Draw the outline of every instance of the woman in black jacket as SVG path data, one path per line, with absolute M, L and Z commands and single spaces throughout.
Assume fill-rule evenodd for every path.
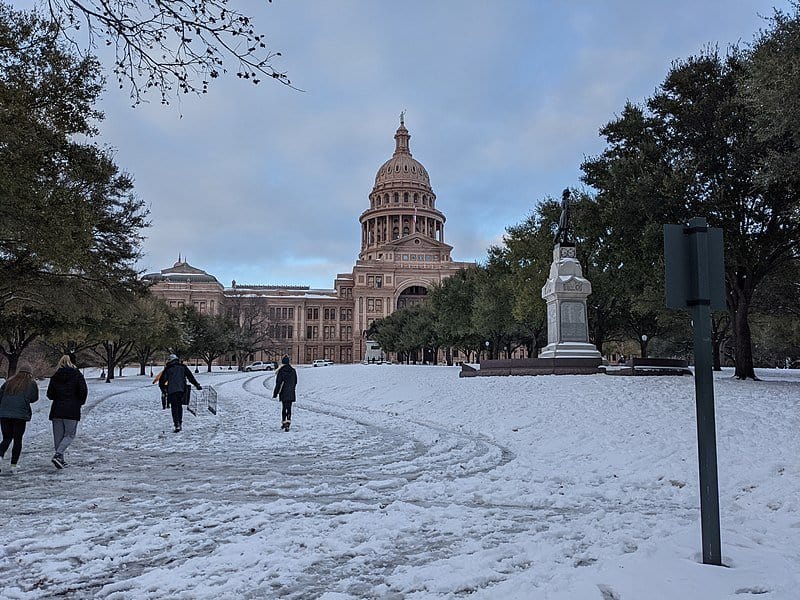
M 288 356 L 283 356 L 282 363 L 277 372 L 275 380 L 275 386 L 273 394 L 273 398 L 280 396 L 280 400 L 282 404 L 282 424 L 281 428 L 285 431 L 289 431 L 292 413 L 292 404 L 296 399 L 295 391 L 297 382 L 297 374 L 294 368 L 290 364 L 290 360 Z
M 46 395 L 52 402 L 49 418 L 52 422 L 55 452 L 51 462 L 60 470 L 67 465 L 63 454 L 75 438 L 78 423 L 81 417 L 81 407 L 85 404 L 88 393 L 85 379 L 81 373 L 75 366 L 68 355 L 63 355 L 58 363 L 57 370 L 50 379 Z

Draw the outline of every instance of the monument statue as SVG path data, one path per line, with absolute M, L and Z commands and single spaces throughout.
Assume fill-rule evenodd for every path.
M 589 340 L 588 329 L 587 298 L 592 292 L 592 285 L 583 275 L 581 266 L 578 260 L 575 244 L 570 238 L 570 189 L 565 189 L 562 195 L 561 206 L 562 210 L 554 239 L 553 260 L 548 278 L 540 294 L 547 304 L 547 319 L 548 345 L 538 354 L 541 359 L 582 359 L 591 371 L 600 364 L 601 358 L 599 351 Z
M 559 220 L 558 228 L 554 237 L 554 244 L 568 245 L 572 243 L 569 240 L 569 228 L 570 210 L 569 206 L 571 193 L 568 187 L 562 192 L 561 209 L 561 214 Z

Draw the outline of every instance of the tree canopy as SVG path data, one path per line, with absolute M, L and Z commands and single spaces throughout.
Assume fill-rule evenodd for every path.
M 12 365 L 31 338 L 71 319 L 101 293 L 128 292 L 140 286 L 135 262 L 139 255 L 143 229 L 147 224 L 147 212 L 141 200 L 134 196 L 132 178 L 118 169 L 110 152 L 91 142 L 102 115 L 94 106 L 103 86 L 96 60 L 75 55 L 59 39 L 56 25 L 31 13 L 17 12 L 0 3 L 0 191 L 0 326 L 15 328 L 29 333 L 11 335 L 16 341 L 4 348 Z

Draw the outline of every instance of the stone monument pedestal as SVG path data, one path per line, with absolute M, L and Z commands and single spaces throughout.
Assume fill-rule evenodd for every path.
M 589 359 L 596 360 L 599 367 L 602 358 L 596 347 L 589 342 L 586 298 L 592 293 L 591 283 L 583 277 L 581 267 L 576 257 L 576 249 L 574 245 L 556 244 L 549 276 L 541 293 L 547 304 L 548 344 L 539 354 L 539 359 Z

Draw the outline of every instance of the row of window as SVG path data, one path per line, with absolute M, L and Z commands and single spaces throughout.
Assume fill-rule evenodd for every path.
M 290 320 L 294 319 L 294 307 L 269 307 L 269 316 L 270 320 Z
M 401 255 L 396 253 L 395 258 L 395 262 L 400 260 L 405 261 L 422 261 L 426 262 L 439 261 L 439 255 L 406 254 Z
M 338 333 L 338 341 L 352 341 L 352 326 L 341 326 Z M 337 340 L 337 335 L 336 326 L 322 326 L 323 340 Z M 306 340 L 314 340 L 319 339 L 320 327 L 313 325 L 308 325 L 306 328 Z
M 372 200 L 372 206 L 390 205 L 390 195 L 385 193 L 382 198 L 380 194 L 375 195 Z M 414 193 L 411 195 L 406 191 L 403 195 L 403 203 L 408 203 L 411 199 L 415 205 L 420 203 L 420 197 L 418 193 Z M 423 194 L 421 198 L 423 206 L 433 206 L 433 198 Z M 400 196 L 398 192 L 396 192 L 392 195 L 393 203 L 396 204 L 400 204 Z
M 337 358 L 336 346 L 323 346 L 322 351 L 322 356 L 320 357 L 319 348 L 314 346 L 310 346 L 306 348 L 306 362 L 310 363 L 319 358 L 322 358 L 335 362 L 337 361 L 343 364 L 352 363 L 353 360 L 352 347 L 345 347 L 339 348 L 339 353 Z
M 293 325 L 268 325 L 267 332 L 268 336 L 272 339 L 293 339 Z
M 337 320 L 337 309 L 334 307 L 325 307 L 323 310 L 323 320 L 328 321 L 333 321 Z M 339 308 L 339 321 L 352 321 L 353 317 L 353 310 L 349 308 Z M 318 307 L 309 307 L 307 310 L 307 321 L 318 321 L 319 319 L 320 312 Z

